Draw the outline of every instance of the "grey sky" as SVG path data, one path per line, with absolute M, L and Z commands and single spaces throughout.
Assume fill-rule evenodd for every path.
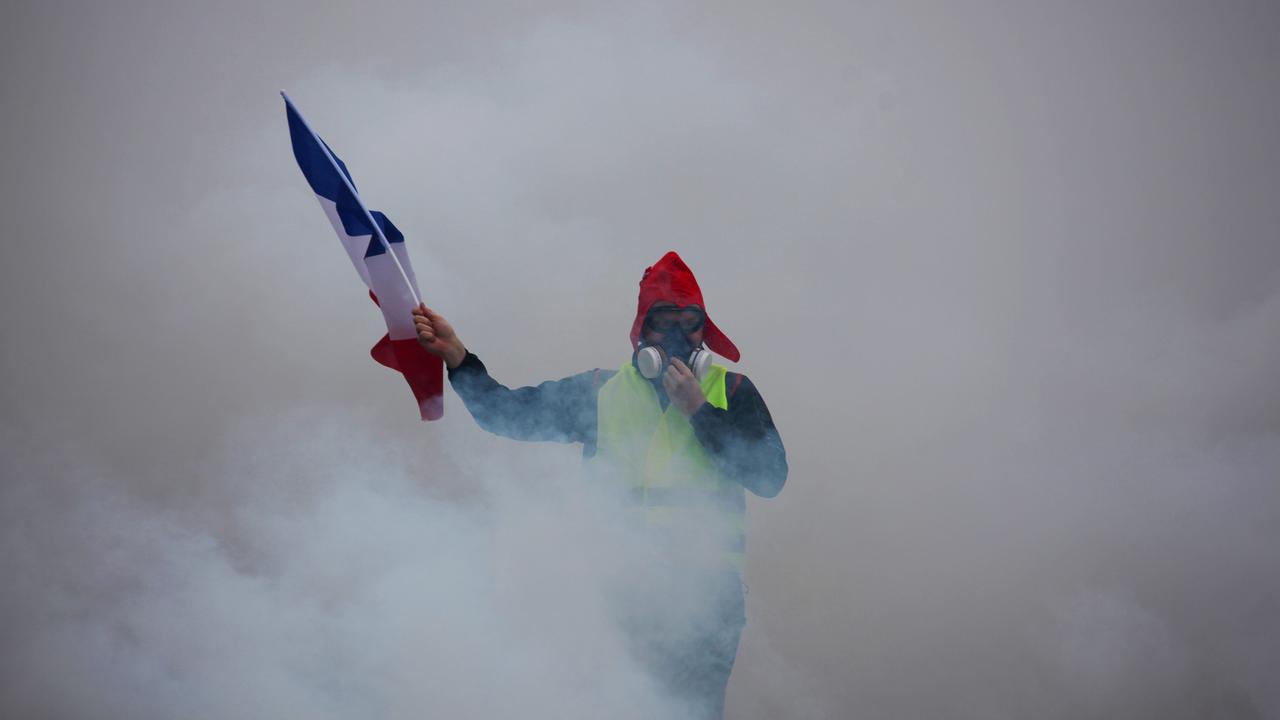
M 365 197 L 406 232 L 423 291 L 504 383 L 523 384 L 623 362 L 640 270 L 675 248 L 698 274 L 712 315 L 744 352 L 740 365 L 766 397 L 788 448 L 792 476 L 780 497 L 750 505 L 748 626 L 730 691 L 730 717 L 1280 717 L 1280 620 L 1280 94 L 1280 10 L 1266 2 L 887 3 L 701 3 L 379 4 L 365 8 L 23 3 L 7 12 L 3 44 L 3 254 L 0 305 L 6 575 L 22 579 L 2 604 L 3 667 L 62 663 L 30 630 L 65 631 L 60 615 L 29 622 L 47 588 L 82 587 L 86 618 L 116 580 L 93 537 L 146 544 L 151 528 L 82 527 L 81 503 L 124 503 L 120 523 L 153 523 L 212 540 L 234 568 L 219 588 L 271 573 L 271 508 L 329 507 L 333 482 L 308 482 L 309 453 L 344 467 L 316 437 L 354 421 L 375 451 L 422 472 L 392 494 L 477 499 L 489 477 L 532 466 L 542 478 L 576 473 L 575 451 L 487 438 L 450 394 L 443 423 L 420 425 L 405 387 L 366 356 L 383 331 L 291 156 L 278 89 L 285 88 L 350 167 Z M 11 708 L 51 708 L 42 685 L 10 682 L 0 700 Z M 56 691 L 85 699 L 115 690 L 67 684 Z M 260 710 L 306 707 L 290 696 Z

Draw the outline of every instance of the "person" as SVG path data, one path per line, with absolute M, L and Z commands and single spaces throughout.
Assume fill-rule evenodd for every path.
M 516 440 L 582 443 L 585 462 L 592 475 L 616 486 L 641 525 L 667 542 L 662 546 L 672 562 L 697 574 L 705 591 L 698 601 L 704 611 L 677 621 L 657 610 L 663 602 L 640 603 L 645 610 L 625 618 L 635 653 L 672 695 L 694 708 L 696 717 L 722 718 L 725 692 L 745 620 L 742 572 L 745 555 L 745 490 L 767 499 L 779 494 L 789 472 L 784 447 L 764 400 L 749 378 L 710 361 L 709 350 L 737 362 L 739 350 L 711 319 L 695 276 L 674 250 L 644 271 L 630 337 L 633 353 L 619 370 L 596 369 L 529 387 L 510 389 L 491 377 L 482 361 L 467 349 L 447 319 L 424 304 L 413 312 L 419 344 L 445 361 L 450 383 L 478 424 L 487 431 Z

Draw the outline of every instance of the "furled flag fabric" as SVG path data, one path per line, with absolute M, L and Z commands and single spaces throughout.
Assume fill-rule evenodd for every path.
M 324 141 L 312 133 L 286 96 L 286 110 L 293 151 L 299 166 L 330 221 L 355 268 L 382 312 L 388 332 L 370 351 L 376 361 L 403 374 L 417 401 L 423 421 L 439 419 L 443 413 L 443 362 L 418 345 L 411 315 L 417 283 L 402 234 L 383 213 L 375 211 L 369 213 L 377 223 L 413 287 L 412 292 L 370 225 L 363 206 L 338 173 L 320 145 Z M 329 149 L 330 153 L 354 190 L 355 184 L 344 163 Z

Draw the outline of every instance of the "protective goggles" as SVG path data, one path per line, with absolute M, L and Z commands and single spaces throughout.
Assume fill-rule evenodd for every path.
M 705 312 L 700 308 L 693 306 L 681 308 L 664 306 L 652 309 L 646 314 L 645 321 L 646 328 L 658 332 L 666 332 L 678 327 L 683 333 L 692 333 L 703 327 L 706 317 Z

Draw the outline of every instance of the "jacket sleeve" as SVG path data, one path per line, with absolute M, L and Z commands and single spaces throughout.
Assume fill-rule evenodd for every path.
M 581 442 L 594 446 L 597 415 L 596 409 L 597 371 L 591 371 L 534 386 L 511 389 L 494 380 L 477 356 L 469 352 L 461 364 L 448 371 L 450 383 L 480 427 L 490 432 L 509 438 L 528 441 Z
M 785 451 L 781 439 L 763 399 L 751 381 L 745 376 L 730 375 L 727 379 L 730 384 L 739 383 L 729 399 L 728 410 L 722 410 L 707 403 L 691 416 L 690 420 L 696 436 L 724 476 L 736 480 L 753 493 L 761 497 L 772 498 L 780 492 L 787 478 L 788 468 Z

